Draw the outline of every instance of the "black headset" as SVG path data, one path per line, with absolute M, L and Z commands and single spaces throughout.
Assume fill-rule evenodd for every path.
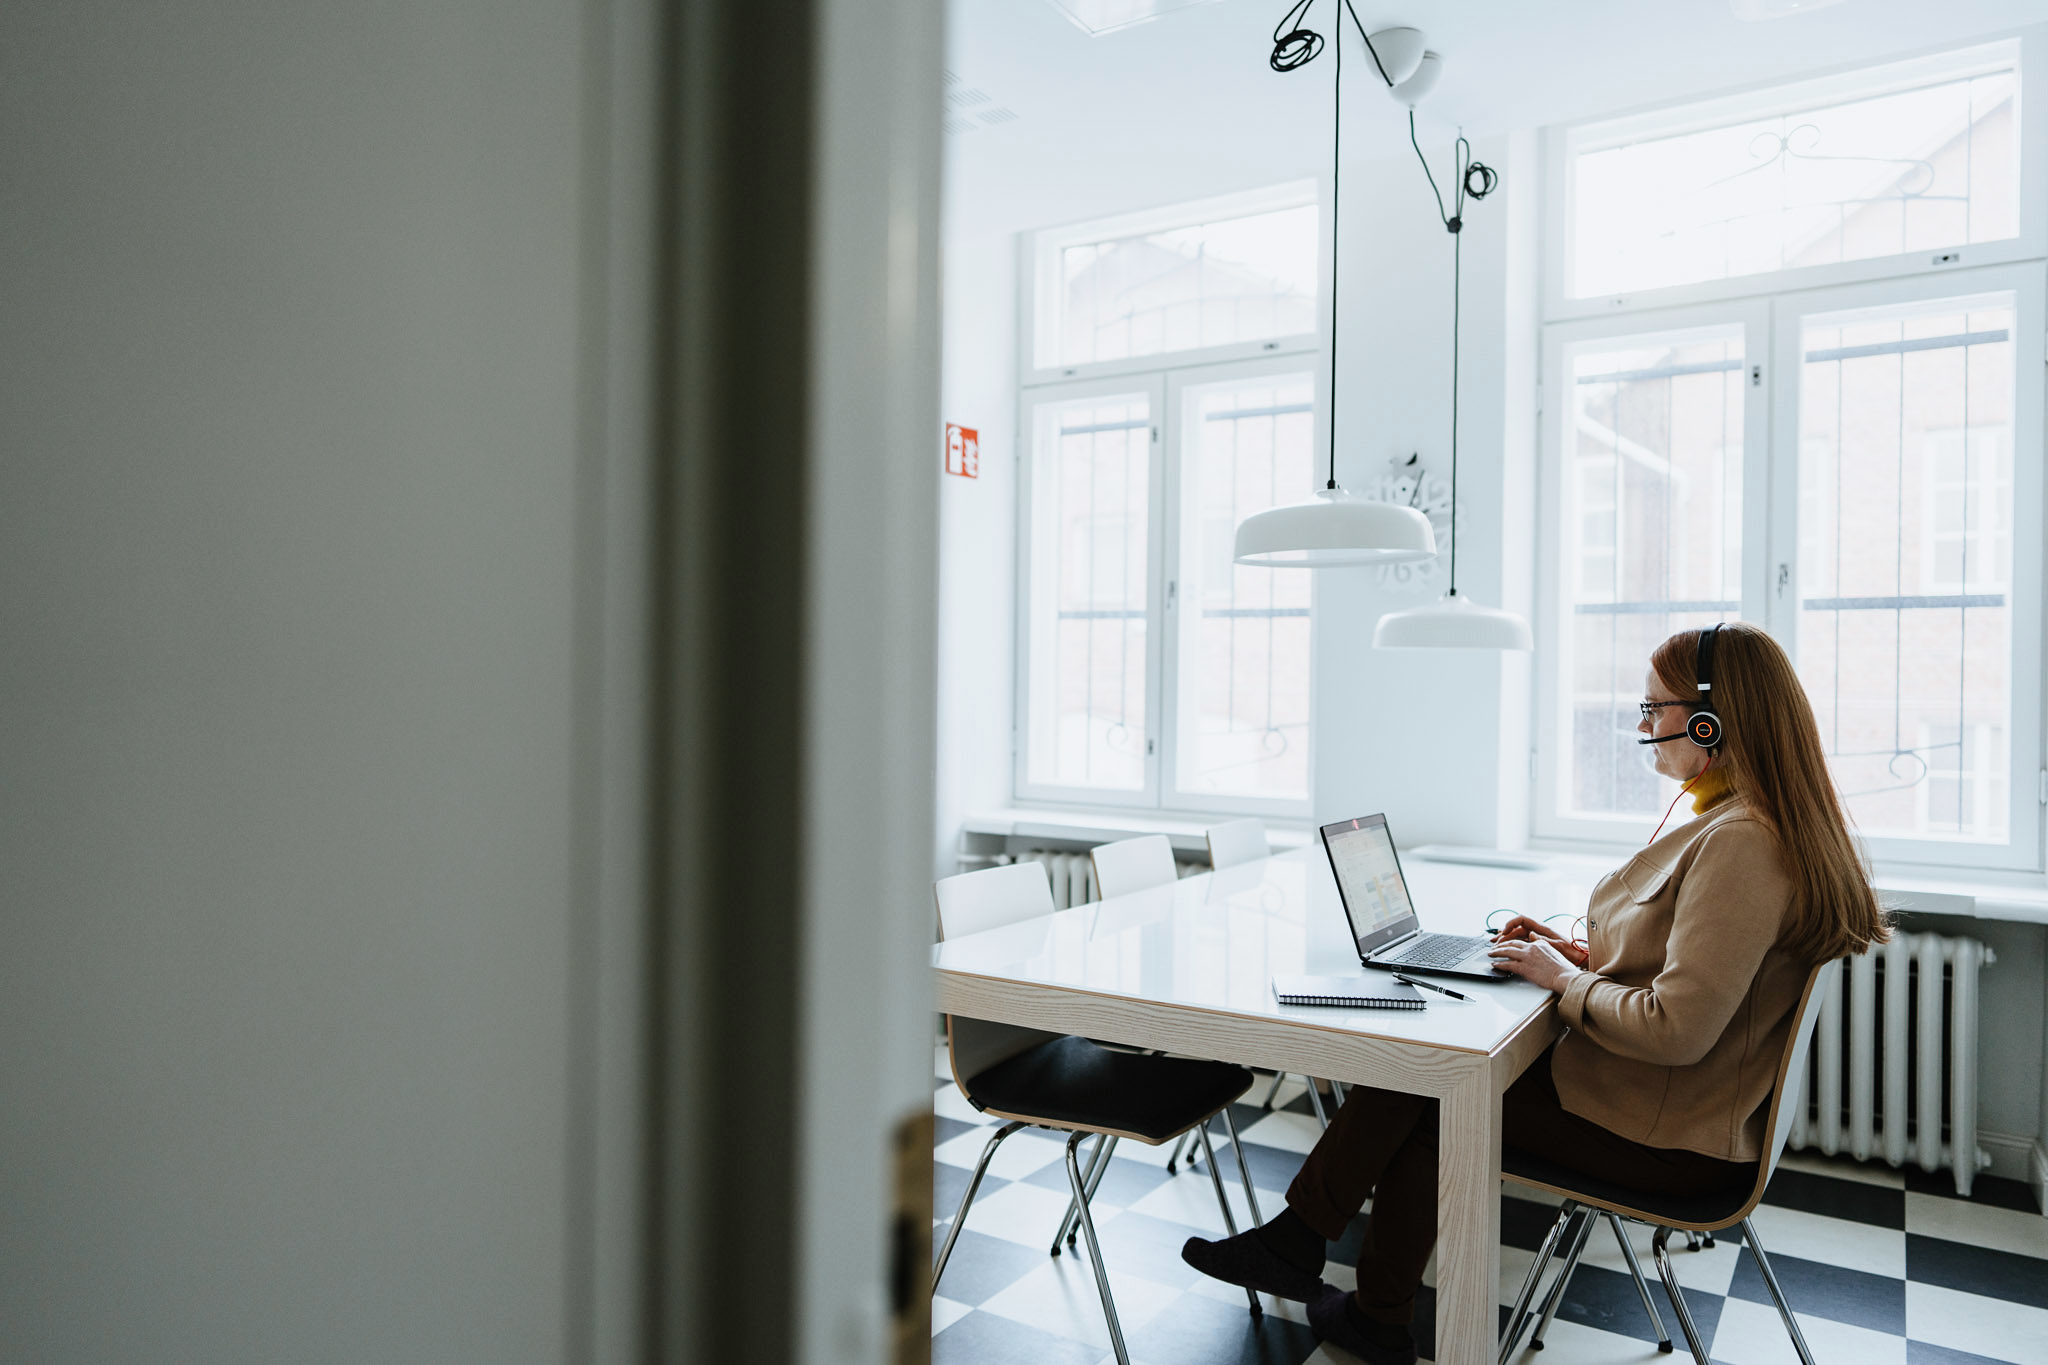
M 1691 741 L 1699 748 L 1711 751 L 1719 747 L 1723 737 L 1723 726 L 1715 708 L 1712 694 L 1712 664 L 1714 645 L 1722 623 L 1716 623 L 1701 633 L 1698 644 L 1696 667 L 1699 698 L 1695 711 L 1687 718 L 1686 732 Z
M 1715 641 L 1722 624 L 1718 622 L 1701 632 L 1697 646 L 1696 665 L 1698 699 L 1681 734 L 1699 748 L 1710 751 L 1718 749 L 1723 741 L 1723 724 L 1716 710 L 1712 696 L 1712 662 Z M 1663 744 L 1680 738 L 1679 734 L 1636 741 L 1641 745 Z

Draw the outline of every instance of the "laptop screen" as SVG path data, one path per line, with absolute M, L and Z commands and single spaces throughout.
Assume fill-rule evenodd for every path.
M 1417 922 L 1384 815 L 1372 815 L 1325 826 L 1320 831 L 1361 959 L 1380 947 L 1417 929 Z

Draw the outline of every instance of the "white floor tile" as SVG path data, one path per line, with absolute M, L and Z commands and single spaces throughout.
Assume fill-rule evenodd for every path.
M 1769 1205 L 1760 1205 L 1751 1216 L 1766 1254 L 1781 1254 L 1897 1279 L 1906 1278 L 1905 1232 Z
M 965 1223 L 967 1230 L 1046 1251 L 1069 1203 L 1068 1194 L 1027 1183 L 1016 1183 L 977 1197 Z M 1099 1229 L 1117 1210 L 1097 1204 L 1092 1206 Z
M 1908 1281 L 1906 1288 L 1907 1329 L 1909 1338 L 1994 1359 L 2035 1365 L 2048 1359 L 2048 1310 Z
M 2048 1217 L 2016 1210 L 1972 1204 L 1950 1198 L 1909 1192 L 1906 1196 L 1906 1232 L 2023 1255 L 2048 1259 Z
M 1323 1131 L 1313 1116 L 1286 1112 L 1274 1112 L 1259 1119 L 1240 1131 L 1243 1141 L 1306 1155 L 1312 1150 Z
M 956 1087 L 947 1086 L 934 1093 L 933 1109 L 937 1115 L 975 1124 L 984 1124 L 988 1122 L 987 1118 L 959 1093 Z
M 1084 1256 L 1063 1256 L 1034 1271 L 981 1305 L 981 1309 L 1066 1338 L 1108 1349 L 1110 1340 L 1092 1269 Z M 1127 1336 L 1179 1298 L 1182 1292 L 1112 1267 L 1108 1275 L 1121 1326 Z
M 1178 1178 L 1166 1181 L 1129 1206 L 1134 1212 L 1184 1226 L 1211 1238 L 1223 1236 L 1227 1230 L 1216 1201 L 1213 1187 L 1205 1173 L 1199 1173 L 1199 1178 Z M 1242 1217 L 1243 1210 L 1241 1198 L 1233 1207 L 1234 1215 Z
M 936 1335 L 973 1310 L 971 1306 L 936 1295 L 931 1299 L 932 1325 L 932 1334 Z
M 1660 1355 L 1654 1343 L 1643 1341 L 1560 1319 L 1555 1319 L 1546 1334 L 1544 1350 L 1540 1353 L 1529 1350 L 1526 1335 L 1520 1351 L 1511 1359 L 1524 1365 L 1548 1365 L 1552 1362 L 1568 1362 L 1572 1365 L 1643 1365 L 1684 1360 L 1682 1344 L 1676 1349 L 1682 1354 Z
M 1788 1152 L 1781 1157 L 1780 1168 L 1894 1189 L 1904 1189 L 1904 1176 L 1881 1162 L 1863 1162 L 1844 1157 L 1832 1157 L 1816 1152 Z
M 1799 1365 L 1799 1357 L 1775 1307 L 1738 1299 L 1725 1300 L 1711 1344 L 1711 1358 L 1726 1365 Z M 1906 1341 L 1890 1334 L 1805 1314 L 1797 1314 L 1800 1328 L 1816 1361 L 1852 1361 L 1859 1365 L 1906 1365 Z M 1674 1342 L 1682 1350 L 1682 1338 Z
M 1064 1162 L 1064 1143 L 1029 1131 L 1020 1131 L 1005 1140 L 998 1149 L 989 1167 L 990 1174 L 1006 1180 L 1020 1180 L 1055 1162 Z M 937 1161 L 971 1171 L 979 1160 L 991 1133 L 974 1132 L 961 1134 L 935 1147 L 934 1156 Z

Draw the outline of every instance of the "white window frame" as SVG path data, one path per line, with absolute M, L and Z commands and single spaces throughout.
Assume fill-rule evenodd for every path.
M 2034 260 L 2048 253 L 2048 107 L 2048 24 L 1957 48 L 1949 47 L 1878 67 L 1858 66 L 1792 84 L 1769 82 L 1711 100 L 1642 109 L 1594 124 L 1550 127 L 1543 137 L 1547 184 L 1543 209 L 1546 247 L 1542 273 L 1545 322 L 1567 321 L 1907 276 L 1964 271 L 1978 266 Z M 2009 55 L 2018 70 L 2017 120 L 2020 143 L 2017 236 L 1935 252 L 1919 251 L 1612 295 L 1572 298 L 1574 155 L 1582 145 L 1669 134 L 1732 119 L 1818 105 L 1862 94 L 1890 85 L 1906 86 L 1934 75 L 1962 72 L 1957 57 Z
M 1617 341 L 1650 340 L 1739 327 L 1742 333 L 1745 377 L 1741 521 L 1741 618 L 1760 621 L 1766 595 L 1766 566 L 1754 550 L 1768 535 L 1768 409 L 1770 324 L 1768 306 L 1752 300 L 1687 307 L 1560 323 L 1545 329 L 1542 366 L 1543 388 L 1539 466 L 1539 522 L 1536 608 L 1535 765 L 1530 817 L 1532 837 L 1556 846 L 1610 849 L 1644 841 L 1655 823 L 1631 816 L 1566 815 L 1562 787 L 1565 777 L 1564 753 L 1572 733 L 1572 700 L 1559 668 L 1571 632 L 1570 587 L 1577 540 L 1564 525 L 1564 498 L 1570 475 L 1564 460 L 1572 445 L 1567 425 L 1573 418 L 1572 363 L 1579 352 Z
M 2043 749 L 2043 650 L 2048 602 L 2042 583 L 2043 469 L 2045 339 L 2048 333 L 2048 273 L 2039 261 L 1782 294 L 1774 302 L 1774 345 L 1783 397 L 1774 407 L 1772 446 L 1793 456 L 1775 461 L 1769 565 L 1774 585 L 1764 623 L 1796 661 L 1801 593 L 1797 531 L 1799 406 L 1802 319 L 1810 315 L 1933 302 L 1965 308 L 1973 297 L 2010 294 L 2013 301 L 2014 423 L 2013 427 L 2012 666 L 2008 741 L 2012 761 L 2008 787 L 2010 843 L 2002 848 L 1969 842 L 1870 836 L 1863 841 L 1874 861 L 1885 867 L 2040 871 L 2043 867 L 2045 808 L 2040 798 L 2048 761 Z
M 1319 349 L 1327 306 L 1329 215 L 1319 179 L 1310 179 L 1019 235 L 1019 384 L 1025 387 L 1107 375 L 1143 375 L 1174 368 Z M 1043 363 L 1039 355 L 1040 318 L 1057 312 L 1060 280 L 1059 255 L 1068 247 L 1320 203 L 1326 205 L 1319 216 L 1318 329 L 1289 336 L 1080 364 Z
M 1256 796 L 1186 794 L 1177 792 L 1179 671 L 1182 552 L 1179 457 L 1185 392 L 1192 387 L 1282 373 L 1310 373 L 1314 384 L 1315 424 L 1320 432 L 1326 420 L 1327 382 L 1316 347 L 1296 349 L 1237 361 L 1155 365 L 1149 374 L 1101 376 L 1019 387 L 1018 498 L 1015 704 L 1017 720 L 1013 758 L 1013 791 L 1019 802 L 1173 813 L 1248 815 L 1304 820 L 1311 812 L 1314 771 L 1314 608 L 1311 604 L 1310 736 L 1307 792 L 1300 801 Z M 1036 783 L 1030 780 L 1031 622 L 1033 595 L 1046 590 L 1044 565 L 1033 565 L 1034 466 L 1038 456 L 1035 411 L 1041 405 L 1140 392 L 1148 393 L 1153 417 L 1148 522 L 1146 782 L 1141 790 L 1120 791 Z
M 1780 290 L 1770 298 L 1626 313 L 1552 324 L 1544 329 L 1537 613 L 1536 760 L 1531 806 L 1531 836 L 1544 846 L 1617 852 L 1641 843 L 1654 828 L 1654 817 L 1567 817 L 1560 797 L 1570 713 L 1560 674 L 1571 629 L 1567 588 L 1574 542 L 1563 519 L 1571 357 L 1588 344 L 1742 322 L 1750 386 L 1745 393 L 1741 619 L 1764 626 L 1797 659 L 1799 615 L 1799 393 L 1803 367 L 1800 332 L 1806 316 L 1939 301 L 1964 306 L 1976 296 L 2011 295 L 2014 311 L 2013 541 L 2012 549 L 2009 843 L 2002 847 L 1964 841 L 1868 837 L 1865 846 L 1880 869 L 2040 872 L 2047 843 L 2040 783 L 2048 782 L 2043 719 L 2044 643 L 2048 643 L 2048 594 L 2043 591 L 2044 461 L 2044 412 L 2048 404 L 2048 267 L 2038 261 L 1868 281 L 1826 289 Z

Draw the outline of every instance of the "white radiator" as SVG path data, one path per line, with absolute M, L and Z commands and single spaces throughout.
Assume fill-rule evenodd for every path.
M 1912 1158 L 1923 1170 L 1949 1169 L 1959 1195 L 1968 1196 L 1976 1173 L 1991 1160 L 1977 1145 L 1979 971 L 1996 956 L 1976 939 L 1921 933 L 1895 933 L 1891 941 L 1849 960 L 1823 1002 L 1809 1063 L 1804 1099 L 1795 1114 L 1788 1145 L 1867 1160 L 1875 1156 L 1896 1167 Z
M 1066 909 L 1096 900 L 1090 856 L 1087 851 L 1077 851 L 1034 848 L 1016 851 L 1010 858 L 1015 862 L 1039 862 L 1047 867 L 1055 909 Z M 1206 863 L 1181 861 L 1176 858 L 1176 870 L 1180 878 L 1209 870 Z

